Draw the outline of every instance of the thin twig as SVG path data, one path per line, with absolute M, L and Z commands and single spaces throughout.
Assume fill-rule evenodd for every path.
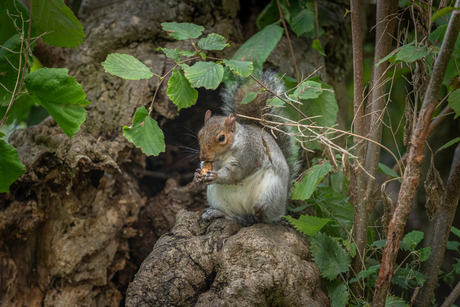
M 156 89 L 153 97 L 152 100 L 151 104 L 149 108 L 149 116 L 153 108 L 153 104 L 158 91 L 163 81 L 178 65 L 177 63 L 175 66 L 162 77 L 161 76 L 160 82 Z
M 297 77 L 297 82 L 300 82 L 300 74 L 297 65 L 296 61 L 295 56 L 291 42 L 288 30 L 288 28 L 285 22 L 281 8 L 281 6 L 279 0 L 277 0 L 277 3 L 280 16 L 283 24 L 288 41 L 292 56 Z

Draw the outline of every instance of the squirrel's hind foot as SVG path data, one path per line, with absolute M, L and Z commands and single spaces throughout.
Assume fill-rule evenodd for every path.
M 217 209 L 211 208 L 205 208 L 203 213 L 202 215 L 202 219 L 206 220 L 204 221 L 209 221 L 220 218 L 225 218 L 227 215 L 223 212 Z

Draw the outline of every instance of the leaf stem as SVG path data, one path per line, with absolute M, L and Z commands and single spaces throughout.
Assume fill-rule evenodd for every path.
M 153 97 L 152 100 L 151 104 L 148 111 L 149 117 L 153 108 L 153 104 L 158 91 L 162 83 L 166 76 L 167 77 L 178 65 L 177 63 L 172 69 L 167 72 L 164 76 L 160 78 L 160 81 L 156 89 Z

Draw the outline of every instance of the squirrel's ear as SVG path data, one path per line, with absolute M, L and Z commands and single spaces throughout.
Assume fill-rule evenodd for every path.
M 233 114 L 232 113 L 226 118 L 225 123 L 225 125 L 229 127 L 231 131 L 234 131 L 236 124 L 235 126 L 236 120 Z
M 205 116 L 204 123 L 205 123 L 210 119 L 211 115 L 211 111 L 209 110 L 207 110 L 206 114 L 205 112 Z

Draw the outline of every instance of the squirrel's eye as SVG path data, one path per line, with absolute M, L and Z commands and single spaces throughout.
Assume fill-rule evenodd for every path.
M 219 142 L 223 142 L 225 140 L 225 136 L 223 135 L 222 134 L 219 138 Z

